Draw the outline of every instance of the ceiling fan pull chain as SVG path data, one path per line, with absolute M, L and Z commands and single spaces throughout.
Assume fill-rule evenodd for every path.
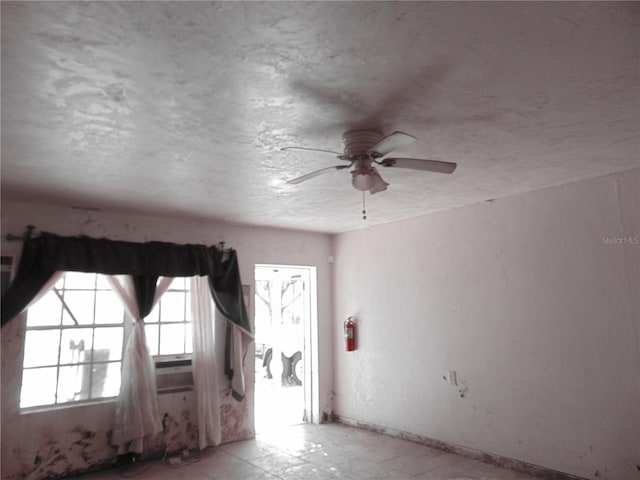
M 365 193 L 363 190 L 362 194 L 363 202 L 363 208 L 362 212 L 363 216 L 363 220 L 365 220 L 367 219 L 366 212 L 365 197 Z

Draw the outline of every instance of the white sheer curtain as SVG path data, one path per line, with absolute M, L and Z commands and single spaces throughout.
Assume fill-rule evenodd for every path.
M 140 317 L 136 299 L 134 283 L 132 276 L 108 276 L 108 280 L 113 290 L 122 301 L 134 325 L 126 345 L 123 358 L 120 393 L 116 401 L 116 408 L 115 419 L 112 437 L 112 445 L 117 446 L 119 455 L 129 452 L 139 453 L 143 452 L 143 443 L 144 437 L 161 431 L 162 429 L 158 406 L 153 362 L 148 350 L 143 320 Z M 162 295 L 167 290 L 173 279 L 168 277 L 163 277 L 157 285 L 153 303 L 156 304 Z
M 212 311 L 212 300 L 207 277 L 192 277 L 191 284 L 191 299 L 193 342 L 193 370 L 198 412 L 198 428 L 199 434 L 198 443 L 201 450 L 209 446 L 215 446 L 221 443 L 220 396 L 218 382 L 218 367 L 216 357 L 216 344 L 214 318 Z

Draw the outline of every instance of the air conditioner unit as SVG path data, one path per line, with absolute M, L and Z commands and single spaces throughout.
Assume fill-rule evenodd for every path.
M 186 391 L 190 391 L 194 389 L 194 384 L 191 353 L 181 355 L 166 355 L 154 357 L 155 362 L 156 384 L 158 394 L 179 392 Z

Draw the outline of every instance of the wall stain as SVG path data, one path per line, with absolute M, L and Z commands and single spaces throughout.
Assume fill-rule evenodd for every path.
M 247 402 L 238 402 L 230 397 L 228 397 L 222 401 L 220 416 L 221 414 L 222 436 L 222 443 L 226 443 L 253 438 L 255 435 L 248 423 L 249 416 Z
M 112 462 L 103 460 L 93 461 L 93 454 L 95 450 L 100 450 L 103 445 L 95 445 L 96 433 L 77 426 L 68 432 L 71 436 L 70 442 L 64 441 L 68 446 L 63 453 L 64 448 L 60 441 L 52 437 L 48 436 L 41 447 L 35 452 L 33 464 L 25 468 L 22 473 L 9 476 L 6 480 L 23 479 L 52 480 L 75 474 L 106 468 Z M 78 465 L 79 458 L 84 464 L 84 468 Z
M 118 465 L 118 458 L 115 448 L 111 446 L 112 430 L 90 430 L 80 424 L 63 430 L 58 430 L 52 423 L 39 427 L 37 444 L 28 452 L 18 448 L 13 448 L 15 470 L 4 475 L 2 480 L 54 480 L 111 468 Z M 160 458 L 167 452 L 197 449 L 198 436 L 197 411 L 177 399 L 167 403 L 169 420 L 166 430 L 145 439 L 144 453 L 138 457 L 142 461 Z M 238 402 L 228 396 L 221 401 L 222 444 L 250 438 L 255 436 L 250 420 L 249 401 Z M 186 402 L 186 398 L 180 397 Z

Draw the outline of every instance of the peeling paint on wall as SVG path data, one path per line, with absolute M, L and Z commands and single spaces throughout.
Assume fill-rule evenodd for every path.
M 68 432 L 59 440 L 51 436 L 55 432 L 51 429 L 42 446 L 33 453 L 31 464 L 23 464 L 22 471 L 3 477 L 7 480 L 20 479 L 39 480 L 60 478 L 71 474 L 106 468 L 112 464 L 112 459 L 94 458 L 94 455 L 99 454 L 108 441 L 108 435 L 99 438 L 96 432 L 86 430 L 78 425 Z M 78 467 L 84 465 L 83 469 Z
M 248 402 L 246 400 L 240 403 L 235 400 L 230 396 L 226 396 L 223 400 L 221 406 L 222 444 L 251 438 L 255 436 L 253 429 L 249 422 Z
M 115 449 L 110 446 L 111 430 L 100 433 L 77 425 L 71 429 L 63 432 L 59 431 L 60 424 L 68 420 L 68 415 L 60 415 L 60 410 L 58 416 L 62 419 L 57 422 L 52 421 L 41 427 L 39 438 L 35 441 L 40 445 L 30 452 L 23 451 L 19 448 L 12 448 L 12 460 L 20 463 L 20 467 L 2 476 L 3 480 L 51 480 L 113 467 L 118 461 Z M 192 394 L 184 395 L 180 399 L 170 398 L 178 395 L 165 395 L 161 397 L 161 408 L 169 412 L 164 431 L 152 437 L 145 439 L 145 452 L 141 455 L 141 459 L 157 458 L 164 454 L 197 448 L 198 430 L 195 402 Z M 240 403 L 227 396 L 222 402 L 221 410 L 222 434 L 223 443 L 252 438 L 254 434 L 250 421 L 248 401 Z M 67 409 L 71 416 L 74 409 Z

